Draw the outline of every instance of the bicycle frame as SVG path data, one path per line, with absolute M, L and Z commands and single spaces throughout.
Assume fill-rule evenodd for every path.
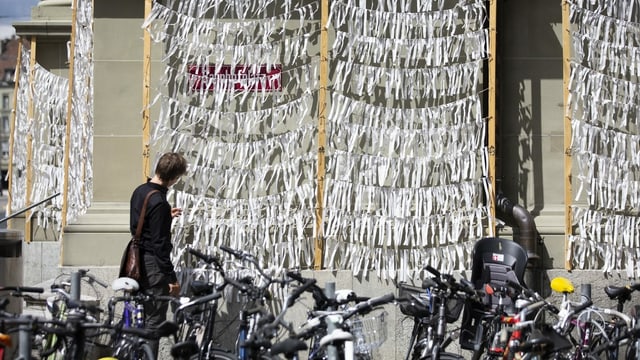
M 138 283 L 133 279 L 123 277 L 114 280 L 112 287 L 115 292 L 122 291 L 123 295 L 121 296 L 112 297 L 109 301 L 108 306 L 110 319 L 108 320 L 112 321 L 116 303 L 123 302 L 122 323 L 122 327 L 129 327 L 144 328 L 144 307 L 142 303 L 137 300 L 135 293 L 138 291 L 139 287 Z
M 517 357 L 513 349 L 519 345 L 524 339 L 525 332 L 524 329 L 531 327 L 536 323 L 537 317 L 532 320 L 525 320 L 528 314 L 541 308 L 548 303 L 545 301 L 539 301 L 526 305 L 516 316 L 502 315 L 500 317 L 500 323 L 503 325 L 501 337 L 504 338 L 505 334 L 509 334 L 502 357 L 503 360 L 509 360 Z M 520 358 L 522 358 L 522 354 L 520 354 Z
M 182 304 L 174 311 L 174 320 L 177 324 L 184 321 L 183 314 L 187 312 L 190 309 L 202 306 L 209 307 L 208 311 L 211 312 L 205 320 L 203 337 L 198 343 L 197 339 L 190 339 L 189 337 L 193 335 L 189 333 L 181 340 L 192 340 L 199 346 L 200 350 L 198 355 L 198 359 L 208 359 L 209 353 L 216 350 L 222 350 L 214 347 L 211 337 L 213 333 L 214 323 L 217 306 L 216 302 L 223 294 L 217 291 L 211 294 L 203 296 Z M 203 339 L 207 342 L 203 343 Z
M 320 339 L 318 343 L 318 349 L 326 349 L 327 360 L 335 360 L 339 359 L 344 360 L 353 360 L 354 358 L 355 350 L 353 341 L 354 337 L 351 333 L 342 329 L 343 323 L 343 318 L 340 312 L 331 313 L 330 311 L 320 315 L 325 323 L 327 328 L 327 334 Z
M 579 329 L 581 334 L 577 348 L 574 356 L 574 360 L 583 360 L 589 357 L 588 351 L 593 347 L 593 334 L 594 328 L 597 328 L 604 337 L 607 342 L 616 338 L 619 332 L 619 327 L 613 324 L 613 334 L 605 328 L 608 324 L 603 321 L 604 326 L 592 320 L 591 315 L 597 313 L 599 317 L 603 314 L 622 319 L 628 329 L 632 329 L 635 325 L 635 321 L 630 317 L 623 313 L 616 310 L 606 308 L 602 308 L 592 305 L 591 307 L 580 312 L 576 318 L 571 320 L 571 324 Z M 607 359 L 618 359 L 618 348 L 620 344 L 613 346 L 606 353 Z M 586 320 L 581 319 L 586 316 Z

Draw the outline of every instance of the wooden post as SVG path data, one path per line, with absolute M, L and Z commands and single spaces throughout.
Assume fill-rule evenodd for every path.
M 20 38 L 18 45 L 18 52 L 15 73 L 14 96 L 12 103 L 12 107 L 14 110 L 11 119 L 10 126 L 9 143 L 8 182 L 8 191 L 6 213 L 11 215 L 12 211 L 11 205 L 12 203 L 12 184 L 14 147 L 16 122 L 17 112 L 17 101 L 20 84 L 22 57 L 23 40 Z
M 490 213 L 488 225 L 491 230 L 491 234 L 496 234 L 496 201 L 495 197 L 496 189 L 496 138 L 497 108 L 496 102 L 497 94 L 497 79 L 496 70 L 497 48 L 497 30 L 498 0 L 490 0 L 489 25 L 489 48 L 488 71 L 489 75 L 488 94 L 488 121 L 487 126 L 488 138 L 489 166 L 488 173 L 490 185 L 488 202 L 489 202 Z
M 564 116 L 564 147 L 565 151 L 564 158 L 564 179 L 565 225 L 565 270 L 572 270 L 573 266 L 572 262 L 573 257 L 570 240 L 570 236 L 573 234 L 572 225 L 572 181 L 571 177 L 572 163 L 571 145 L 572 137 L 571 119 L 569 115 L 568 109 L 570 70 L 571 42 L 569 28 L 569 4 L 567 0 L 563 0 L 562 5 L 562 23 L 563 45 L 563 78 Z
M 326 129 L 326 112 L 327 104 L 326 95 L 328 83 L 328 13 L 329 7 L 328 0 L 321 0 L 321 23 L 320 46 L 319 80 L 318 101 L 318 147 L 316 209 L 316 237 L 314 243 L 314 269 L 318 270 L 322 269 L 323 264 L 324 246 L 325 248 L 323 229 L 323 199 L 324 193 L 325 167 Z
M 72 102 L 74 91 L 74 73 L 75 51 L 75 44 L 77 16 L 78 0 L 73 0 L 72 9 L 72 24 L 70 44 L 69 74 L 68 79 L 69 86 L 68 91 L 65 137 L 64 162 L 64 168 L 63 187 L 62 191 L 63 195 L 62 204 L 62 216 L 61 237 L 67 222 L 68 203 L 69 201 L 69 175 L 70 153 L 70 148 L 71 138 L 73 102 Z M 63 258 L 61 253 L 61 259 Z
M 16 65 L 13 105 L 14 110 L 12 116 L 10 126 L 9 148 L 8 179 L 8 198 L 6 210 L 7 214 L 11 214 L 12 210 L 11 206 L 12 202 L 12 187 L 14 146 L 15 138 L 15 134 L 17 111 L 17 101 L 20 82 L 22 59 L 22 51 L 24 44 L 23 39 L 20 39 L 18 46 L 18 53 Z
M 33 183 L 33 165 L 32 161 L 33 155 L 33 137 L 31 133 L 28 133 L 26 147 L 27 145 L 26 164 L 26 182 L 25 205 L 28 207 L 31 203 L 30 197 L 31 198 Z M 31 55 L 29 69 L 29 86 L 33 85 L 35 75 L 36 55 L 36 36 L 31 37 L 30 50 Z M 32 240 L 32 224 L 31 219 L 32 211 L 27 211 L 25 214 L 25 225 L 24 238 L 26 243 L 30 243 Z M 29 98 L 27 113 L 27 121 L 33 121 L 34 115 L 34 108 L 33 93 Z
M 143 85 L 142 104 L 143 108 L 142 117 L 142 182 L 145 182 L 147 177 L 151 175 L 150 164 L 150 89 L 151 43 L 149 31 L 145 30 L 143 37 Z M 145 19 L 148 17 L 152 9 L 152 0 L 145 0 Z

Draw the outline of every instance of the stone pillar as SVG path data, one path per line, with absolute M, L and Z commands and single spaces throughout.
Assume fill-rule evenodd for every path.
M 94 0 L 94 103 L 93 198 L 92 205 L 86 214 L 66 227 L 62 243 L 62 257 L 61 262 L 63 266 L 114 266 L 119 264 L 122 251 L 129 238 L 129 199 L 132 189 L 142 181 L 142 132 L 143 30 L 141 26 L 144 19 L 144 1 L 114 0 Z

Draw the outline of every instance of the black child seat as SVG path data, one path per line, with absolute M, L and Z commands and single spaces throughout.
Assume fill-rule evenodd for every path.
M 471 281 L 476 289 L 484 291 L 485 284 L 489 284 L 494 288 L 504 286 L 508 279 L 525 287 L 523 279 L 527 264 L 528 258 L 526 251 L 514 241 L 506 239 L 492 237 L 479 240 L 474 246 L 472 264 Z M 480 350 L 484 340 L 484 320 L 491 317 L 491 309 L 495 309 L 500 298 L 495 295 L 485 295 L 484 304 L 467 301 L 464 308 L 459 341 L 461 348 L 469 350 Z M 515 299 L 507 297 L 503 302 L 508 313 L 514 313 L 513 303 Z

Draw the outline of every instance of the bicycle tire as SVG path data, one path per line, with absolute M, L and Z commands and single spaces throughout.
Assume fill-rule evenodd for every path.
M 442 360 L 465 360 L 465 357 L 456 354 L 445 352 L 441 352 L 439 355 L 439 359 Z M 420 358 L 420 360 L 431 360 L 432 358 L 431 353 Z
M 637 340 L 632 340 L 627 347 L 625 359 L 630 360 L 640 360 L 636 355 L 637 351 L 637 347 L 639 346 Z M 634 305 L 630 310 L 630 314 L 635 320 L 636 324 L 640 323 L 640 305 Z
M 234 353 L 228 352 L 221 350 L 212 350 L 209 352 L 209 356 L 208 360 L 238 360 L 238 357 Z
M 140 355 L 136 357 L 136 360 L 156 360 L 156 355 L 155 357 L 154 352 L 151 347 L 148 343 L 141 343 L 136 351 L 134 352 Z
M 43 347 L 40 352 L 42 357 L 43 360 L 61 360 L 66 358 L 67 349 L 67 345 L 64 338 L 58 335 L 54 334 L 49 334 L 45 339 Z M 48 353 L 48 355 L 42 356 L 42 355 L 42 354 Z

